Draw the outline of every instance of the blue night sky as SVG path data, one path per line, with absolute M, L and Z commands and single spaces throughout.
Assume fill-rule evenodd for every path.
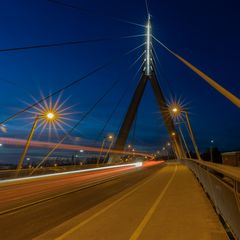
M 1 109 L 0 120 L 3 120 L 26 106 L 26 102 L 33 103 L 31 95 L 38 99 L 42 96 L 40 92 L 46 95 L 91 71 L 95 68 L 111 60 L 138 46 L 144 42 L 144 35 L 136 38 L 120 38 L 124 36 L 143 34 L 145 28 L 116 20 L 121 19 L 145 25 L 146 19 L 146 10 L 144 0 L 112 1 L 65 0 L 65 2 L 89 10 L 89 13 L 43 0 L 1 0 L 0 15 L 0 49 L 33 45 L 102 38 L 109 37 L 113 39 L 107 41 L 69 46 L 11 52 L 0 52 L 0 103 Z M 240 76 L 239 72 L 240 38 L 239 27 L 240 17 L 238 1 L 217 0 L 207 1 L 174 0 L 170 1 L 150 0 L 149 5 L 153 23 L 153 34 L 170 48 L 217 81 L 234 94 L 239 97 L 239 83 Z M 173 97 L 180 98 L 186 103 L 200 150 L 204 151 L 210 144 L 210 140 L 214 139 L 215 144 L 221 151 L 240 149 L 240 127 L 239 123 L 240 115 L 239 109 L 217 92 L 190 70 L 163 49 L 158 43 L 154 41 L 154 46 L 161 64 L 160 72 L 158 78 L 167 99 Z M 92 145 L 96 144 L 96 137 L 127 87 L 128 91 L 100 139 L 108 133 L 117 133 L 140 75 L 134 76 L 142 63 L 142 59 L 129 69 L 131 65 L 143 52 L 143 47 L 126 56 L 122 57 L 116 62 L 98 73 L 87 78 L 63 93 L 61 100 L 69 99 L 63 106 L 71 107 L 67 130 L 97 101 L 115 80 L 120 80 L 118 84 L 83 122 L 73 134 L 72 143 L 83 144 Z M 145 150 L 154 151 L 160 148 L 169 140 L 154 96 L 151 87 L 148 85 L 138 113 L 134 131 L 130 132 L 129 141 L 135 143 L 138 150 Z M 32 123 L 31 114 L 27 113 L 7 123 L 8 133 L 0 133 L 0 137 L 7 137 L 26 138 Z M 40 128 L 33 138 L 41 140 L 47 139 L 47 130 L 40 135 Z M 57 137 L 54 133 L 50 140 L 56 141 Z M 63 134 L 59 129 L 58 134 Z

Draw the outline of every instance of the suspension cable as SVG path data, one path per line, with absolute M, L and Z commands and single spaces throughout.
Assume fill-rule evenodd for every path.
M 239 108 L 240 108 L 240 99 L 224 88 L 219 84 L 215 81 L 200 70 L 194 66 L 189 62 L 171 50 L 165 45 L 155 37 L 153 35 L 153 39 L 157 41 L 162 47 L 178 59 L 185 65 L 189 68 L 199 76 L 203 79 L 211 86 L 220 93 L 224 96 Z
M 34 107 L 40 103 L 50 98 L 51 97 L 56 95 L 69 88 L 83 80 L 93 75 L 101 70 L 102 70 L 114 63 L 118 61 L 123 57 L 128 55 L 135 51 L 144 45 L 144 43 L 126 52 L 122 55 L 114 58 L 110 61 L 104 64 L 97 67 L 93 70 L 84 75 L 80 78 L 75 80 L 61 88 L 52 93 L 47 96 L 42 98 L 31 105 L 19 111 L 1 122 L 0 121 L 0 125 L 5 123 L 13 119 L 18 116 L 18 115 L 23 113 Z
M 116 37 L 110 37 L 91 39 L 84 40 L 70 41 L 66 41 L 57 43 L 41 44 L 32 45 L 28 46 L 18 47 L 6 48 L 0 49 L 0 52 L 5 52 L 18 51 L 34 49 L 48 48 L 55 47 L 67 46 L 83 44 L 92 43 L 103 42 L 118 39 L 124 39 L 135 38 L 146 35 L 144 34 L 138 34 L 136 35 L 131 35 Z
M 129 24 L 142 27 L 146 27 L 144 25 L 140 24 L 130 21 L 120 18 L 113 17 L 105 14 L 99 13 L 94 12 L 84 8 L 78 6 L 63 2 L 64 1 L 54 0 L 48 0 L 48 2 L 60 5 L 73 9 L 78 10 L 84 14 L 90 15 L 94 15 L 99 16 L 113 20 L 120 22 Z
M 165 72 L 164 71 L 163 67 L 159 59 L 156 51 L 154 47 L 152 48 L 153 50 L 153 59 L 156 60 L 154 59 L 158 60 L 153 62 L 159 63 L 158 64 L 159 68 L 155 67 L 157 68 L 155 68 L 158 74 L 161 75 L 162 78 L 166 80 L 165 81 L 167 85 L 170 95 L 174 96 L 174 93 L 173 88 L 170 81 L 169 80 Z
M 140 71 L 141 70 L 142 70 L 145 63 L 145 61 L 143 61 L 143 62 L 137 71 L 133 78 L 134 79 L 135 79 Z M 121 125 L 120 125 L 117 130 L 118 131 L 115 131 L 119 133 L 121 128 Z M 128 85 L 125 91 L 128 91 L 129 87 Z
M 136 77 L 138 73 L 142 67 L 144 63 L 145 62 L 143 62 L 140 67 L 135 74 L 133 78 L 130 79 L 130 81 L 127 86 L 124 90 L 117 103 L 113 109 L 113 110 L 106 121 L 103 127 L 98 134 L 96 138 L 96 142 L 98 140 L 105 130 L 107 126 L 111 120 L 118 108 L 122 101 L 126 95 L 129 89 L 129 86 L 131 83 Z M 143 55 L 145 53 L 143 52 L 144 53 L 140 55 L 134 63 L 130 66 L 128 70 L 130 70 L 139 60 Z
M 31 176 L 36 170 L 36 169 L 40 167 L 51 155 L 59 146 L 59 145 L 63 143 L 66 139 L 81 123 L 97 106 L 112 90 L 120 81 L 120 79 L 116 80 L 113 83 L 104 93 L 92 106 L 81 118 L 67 133 L 65 133 L 61 140 L 57 143 L 56 144 L 48 153 L 37 166 L 33 170 L 31 173 Z

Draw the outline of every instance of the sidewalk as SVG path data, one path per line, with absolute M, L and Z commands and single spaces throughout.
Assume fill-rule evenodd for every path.
M 165 239 L 204 240 L 217 240 L 228 239 L 222 226 L 208 199 L 192 173 L 183 165 L 170 164 L 165 167 L 149 178 L 141 182 L 137 185 L 113 197 L 81 214 L 65 222 L 35 239 L 39 240 L 56 239 L 80 240 L 78 239 L 91 240 L 128 240 L 142 239 L 151 240 Z

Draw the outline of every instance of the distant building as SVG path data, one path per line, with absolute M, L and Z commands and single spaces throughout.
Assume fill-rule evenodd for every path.
M 221 154 L 222 156 L 222 163 L 228 165 L 235 166 L 239 166 L 240 168 L 240 151 L 235 151 L 237 152 L 226 152 Z

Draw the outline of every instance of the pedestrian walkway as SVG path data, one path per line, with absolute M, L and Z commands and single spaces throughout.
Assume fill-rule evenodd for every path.
M 77 240 L 81 239 L 88 240 L 128 240 L 145 239 L 149 240 L 162 239 L 166 240 L 170 239 L 185 240 L 219 240 L 228 239 L 224 229 L 221 224 L 209 200 L 194 176 L 188 168 L 179 164 L 170 164 L 167 165 L 149 178 L 144 180 L 133 187 L 122 192 L 81 214 L 63 223 L 55 228 L 36 238 L 36 240 L 45 240 L 50 239 L 63 240 Z

